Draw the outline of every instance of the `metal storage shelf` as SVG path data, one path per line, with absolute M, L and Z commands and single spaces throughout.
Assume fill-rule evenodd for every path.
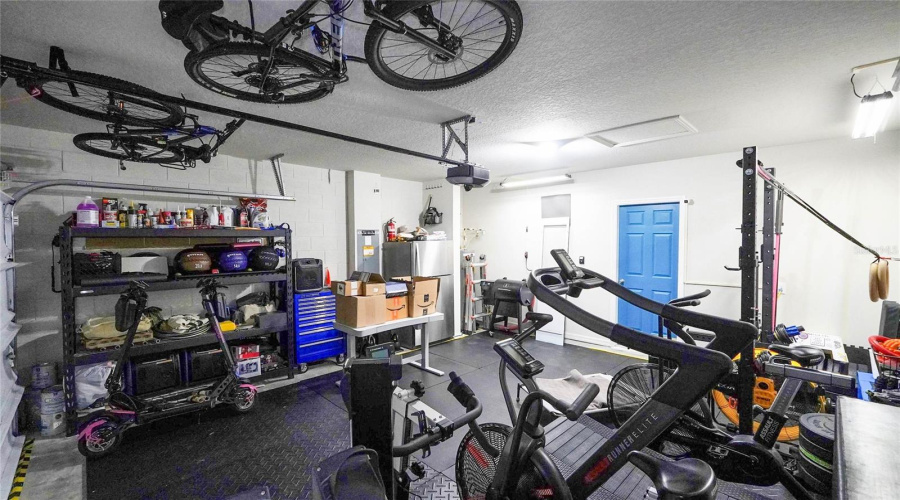
M 233 228 L 176 228 L 170 229 L 136 228 L 132 229 L 122 228 L 73 228 L 68 228 L 72 237 L 99 238 L 139 238 L 148 237 L 152 238 L 163 237 L 190 238 L 257 238 L 282 237 L 289 233 L 290 229 L 277 228 L 269 230 L 247 228 L 243 229 Z
M 216 278 L 222 285 L 237 284 L 245 284 L 286 281 L 288 277 L 284 269 L 268 272 L 259 271 L 253 272 L 208 274 L 181 276 L 165 281 L 147 282 L 149 291 L 187 289 L 196 288 L 198 281 L 203 278 Z M 129 287 L 125 284 L 117 284 L 115 285 L 73 285 L 72 288 L 75 298 L 87 296 L 114 295 L 124 292 Z
M 151 342 L 133 345 L 129 356 L 140 356 L 190 348 L 205 345 L 216 344 L 215 334 L 211 332 L 200 335 L 183 339 L 163 340 L 155 340 Z M 119 348 L 108 348 L 104 350 L 92 350 L 81 348 L 76 350 L 74 356 L 76 366 L 98 363 L 114 359 L 119 355 Z M 225 333 L 226 340 L 237 340 L 287 331 L 288 326 L 277 328 L 255 328 L 236 330 Z
M 77 238 L 101 238 L 105 239 L 134 238 L 158 239 L 163 238 L 283 238 L 286 255 L 291 255 L 291 231 L 288 227 L 269 230 L 247 229 L 154 229 L 76 228 L 64 226 L 60 228 L 60 270 L 62 319 L 65 402 L 68 435 L 74 434 L 77 414 L 75 405 L 74 382 L 75 367 L 115 359 L 119 349 L 91 351 L 81 347 L 76 330 L 76 301 L 78 297 L 121 294 L 128 284 L 97 286 L 77 285 L 73 283 L 73 254 L 75 250 L 73 240 Z M 196 288 L 198 279 L 215 276 L 223 285 L 238 284 L 269 283 L 272 294 L 280 295 L 287 317 L 287 325 L 277 328 L 256 328 L 225 332 L 228 340 L 279 333 L 280 353 L 286 363 L 285 367 L 267 372 L 250 380 L 259 381 L 285 376 L 292 378 L 295 361 L 293 294 L 290 265 L 274 271 L 180 276 L 166 281 L 148 282 L 148 291 L 160 291 Z M 215 334 L 207 333 L 200 336 L 177 340 L 165 340 L 152 343 L 134 345 L 131 355 L 136 356 L 174 351 L 216 343 Z

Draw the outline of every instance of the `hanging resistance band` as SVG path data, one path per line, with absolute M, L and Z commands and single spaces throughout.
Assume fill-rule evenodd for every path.
M 761 167 L 757 165 L 757 172 L 760 177 L 773 186 L 781 191 L 804 209 L 830 228 L 857 246 L 869 252 L 877 259 L 889 259 L 881 256 L 878 252 L 867 246 L 836 225 L 784 185 L 767 172 Z

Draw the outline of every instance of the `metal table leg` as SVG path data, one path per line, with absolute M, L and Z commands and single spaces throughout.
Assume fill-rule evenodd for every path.
M 431 367 L 429 363 L 429 352 L 430 344 L 429 331 L 424 323 L 421 325 L 422 339 L 422 353 L 402 360 L 404 364 L 410 364 L 422 370 L 439 376 L 443 376 L 444 372 Z

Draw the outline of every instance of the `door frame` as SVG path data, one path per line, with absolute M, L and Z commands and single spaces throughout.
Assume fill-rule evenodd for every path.
M 612 253 L 614 257 L 615 280 L 621 279 L 618 275 L 619 269 L 619 213 L 622 206 L 674 203 L 678 204 L 679 216 L 678 267 L 677 296 L 684 296 L 686 260 L 685 256 L 687 245 L 687 210 L 682 208 L 690 205 L 689 197 L 681 196 L 668 196 L 664 197 L 615 200 L 614 209 L 611 214 L 611 218 L 616 236 L 612 242 Z M 611 294 L 610 301 L 610 307 L 613 321 L 618 322 L 618 298 Z
M 544 241 L 543 237 L 544 229 L 548 226 L 566 226 L 566 251 L 571 247 L 571 216 L 569 217 L 541 218 L 539 224 L 540 230 L 540 237 L 538 243 L 540 247 L 538 254 L 541 262 L 534 267 L 536 269 L 543 267 L 543 249 Z M 566 318 L 558 313 L 554 318 L 558 316 L 562 319 L 561 333 L 551 332 L 544 330 L 537 331 L 534 338 L 539 341 L 560 345 L 564 345 L 566 336 Z M 545 311 L 553 314 L 557 311 Z M 556 340 L 560 341 L 558 344 Z

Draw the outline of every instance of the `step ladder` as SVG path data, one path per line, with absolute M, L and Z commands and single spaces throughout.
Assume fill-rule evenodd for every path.
M 487 326 L 491 313 L 491 306 L 485 304 L 482 285 L 487 282 L 487 262 L 484 253 L 477 257 L 474 253 L 463 253 L 462 264 L 465 271 L 466 289 L 464 301 L 464 316 L 463 333 L 469 335 L 486 332 L 491 333 Z

